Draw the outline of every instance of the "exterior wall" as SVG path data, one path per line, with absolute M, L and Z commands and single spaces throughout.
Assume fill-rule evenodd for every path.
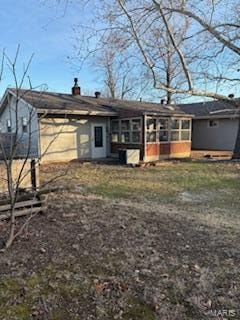
M 30 146 L 30 157 L 34 158 L 38 158 L 38 122 L 36 110 L 22 100 L 20 100 L 16 105 L 16 98 L 10 95 L 9 96 L 9 100 L 6 107 L 3 112 L 0 116 L 0 132 L 3 133 L 4 139 L 8 142 L 4 148 L 9 149 L 9 141 L 12 141 L 10 136 L 15 134 L 18 125 L 18 146 L 16 154 L 16 158 L 23 158 L 28 152 Z M 22 129 L 22 118 L 26 118 L 28 125 L 28 130 L 25 134 Z M 12 132 L 10 133 L 7 132 L 7 120 L 11 120 L 11 124 Z M 18 119 L 16 122 L 16 114 Z M 17 114 L 16 113 L 17 108 Z M 6 136 L 9 135 L 9 137 Z
M 24 166 L 22 174 L 22 182 L 20 183 L 20 187 L 23 188 L 31 188 L 32 186 L 31 165 L 31 160 L 28 160 Z M 7 181 L 6 183 L 7 174 L 5 166 L 3 162 L 0 162 L 0 193 L 8 192 L 7 191 Z M 13 177 L 14 184 L 16 184 L 20 171 L 22 168 L 24 160 L 14 160 L 12 165 L 12 169 Z M 38 188 L 39 184 L 39 166 L 37 165 L 35 166 L 36 176 L 36 185 Z
M 91 123 L 105 123 L 107 127 L 107 137 L 109 129 L 108 130 L 109 124 L 107 118 L 93 117 L 87 117 L 89 118 L 77 119 L 55 118 L 45 118 L 40 120 L 40 138 L 41 162 L 68 161 L 76 159 L 90 159 L 92 156 L 92 152 L 91 150 L 92 144 Z M 106 144 L 109 145 L 109 142 Z M 106 148 L 109 149 L 109 146 Z
M 195 119 L 197 120 L 193 120 L 192 143 L 192 149 L 205 150 L 233 151 L 237 135 L 238 125 L 238 119 L 217 119 L 219 125 L 216 127 L 209 127 L 209 120 L 201 120 Z
M 146 152 L 145 161 L 155 161 L 163 159 L 176 158 L 185 158 L 190 157 L 191 151 L 191 142 L 171 142 L 167 143 L 147 143 L 146 146 Z

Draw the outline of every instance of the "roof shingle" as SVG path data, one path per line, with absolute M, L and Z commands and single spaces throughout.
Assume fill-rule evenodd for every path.
M 184 104 L 179 105 L 179 108 L 183 111 L 187 113 L 193 114 L 196 117 L 221 117 L 226 116 L 224 117 L 235 116 L 240 115 L 240 99 L 239 102 L 239 108 L 237 108 L 235 104 L 228 103 L 228 102 L 213 100 L 214 101 L 209 101 L 196 103 Z
M 64 113 L 68 111 L 71 112 L 78 111 L 85 112 L 90 115 L 96 113 L 103 115 L 134 116 L 145 114 L 150 114 L 175 115 L 186 115 L 186 112 L 175 105 L 171 106 L 154 103 L 113 99 L 105 98 L 98 98 L 87 96 L 74 96 L 70 94 L 55 93 L 49 92 L 43 92 L 31 90 L 20 90 L 20 96 L 28 103 L 39 110 L 37 112 L 46 111 L 50 113 L 58 113 L 62 111 Z M 10 91 L 17 92 L 13 89 L 10 89 Z

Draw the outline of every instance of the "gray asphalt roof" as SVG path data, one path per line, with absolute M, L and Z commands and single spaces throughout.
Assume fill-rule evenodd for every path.
M 212 100 L 214 101 L 198 102 L 200 103 L 183 104 L 179 105 L 180 109 L 185 112 L 188 113 L 192 114 L 196 117 L 204 117 L 204 116 L 208 117 L 220 116 L 218 117 L 224 116 L 228 116 L 239 115 L 240 113 L 240 99 L 239 102 L 239 108 L 234 104 L 222 101 Z
M 90 114 L 95 112 L 114 115 L 114 114 L 122 116 L 126 115 L 131 114 L 139 115 L 145 113 L 154 113 L 168 115 L 183 115 L 187 114 L 177 106 L 173 105 L 169 106 L 156 103 L 152 103 L 136 101 L 130 101 L 113 99 L 105 98 L 98 98 L 87 96 L 74 96 L 70 94 L 55 93 L 49 92 L 43 92 L 31 90 L 21 90 L 20 93 L 21 97 L 27 102 L 38 109 L 39 111 L 44 110 L 48 110 L 48 112 L 55 112 L 55 110 L 70 111 L 84 111 Z M 16 92 L 14 89 L 10 89 L 11 91 Z

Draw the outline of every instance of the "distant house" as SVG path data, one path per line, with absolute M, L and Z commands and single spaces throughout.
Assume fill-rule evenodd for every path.
M 185 104 L 179 106 L 181 110 L 187 113 L 190 113 L 194 115 L 192 127 L 192 149 L 197 150 L 205 150 L 228 151 L 233 151 L 235 146 L 238 131 L 240 114 L 240 109 L 234 106 L 229 103 L 221 101 L 208 101 L 208 102 Z
M 3 135 L 10 135 L 15 132 L 14 113 L 17 97 L 19 101 L 17 114 L 20 139 L 23 143 L 19 151 L 21 156 L 31 133 L 31 153 L 38 156 L 43 161 L 67 161 L 75 159 L 91 159 L 104 158 L 117 155 L 120 149 L 139 149 L 141 160 L 145 162 L 168 158 L 181 158 L 190 156 L 191 148 L 191 116 L 176 106 L 171 106 L 154 103 L 148 103 L 137 101 L 126 101 L 101 98 L 99 91 L 93 97 L 81 95 L 81 90 L 76 81 L 71 94 L 66 94 L 46 92 L 21 90 L 17 93 L 15 89 L 7 89 L 0 105 L 0 129 Z

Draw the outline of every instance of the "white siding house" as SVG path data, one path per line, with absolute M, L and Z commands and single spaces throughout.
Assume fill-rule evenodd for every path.
M 8 149 L 11 144 L 9 140 L 16 132 L 19 140 L 19 146 L 16 157 L 23 158 L 31 140 L 30 157 L 37 157 L 42 161 L 68 161 L 76 159 L 97 159 L 117 155 L 120 149 L 138 149 L 142 161 L 154 161 L 161 158 L 182 157 L 189 157 L 191 149 L 191 115 L 185 113 L 177 107 L 139 101 L 126 101 L 99 97 L 100 93 L 96 91 L 95 96 L 81 96 L 81 89 L 77 84 L 77 78 L 75 84 L 72 90 L 72 94 L 67 94 L 29 90 L 20 90 L 8 89 L 3 98 L 0 105 L 0 124 L 1 128 L 0 139 L 4 138 Z M 16 104 L 16 96 L 21 97 Z M 150 121 L 154 126 L 149 126 Z

